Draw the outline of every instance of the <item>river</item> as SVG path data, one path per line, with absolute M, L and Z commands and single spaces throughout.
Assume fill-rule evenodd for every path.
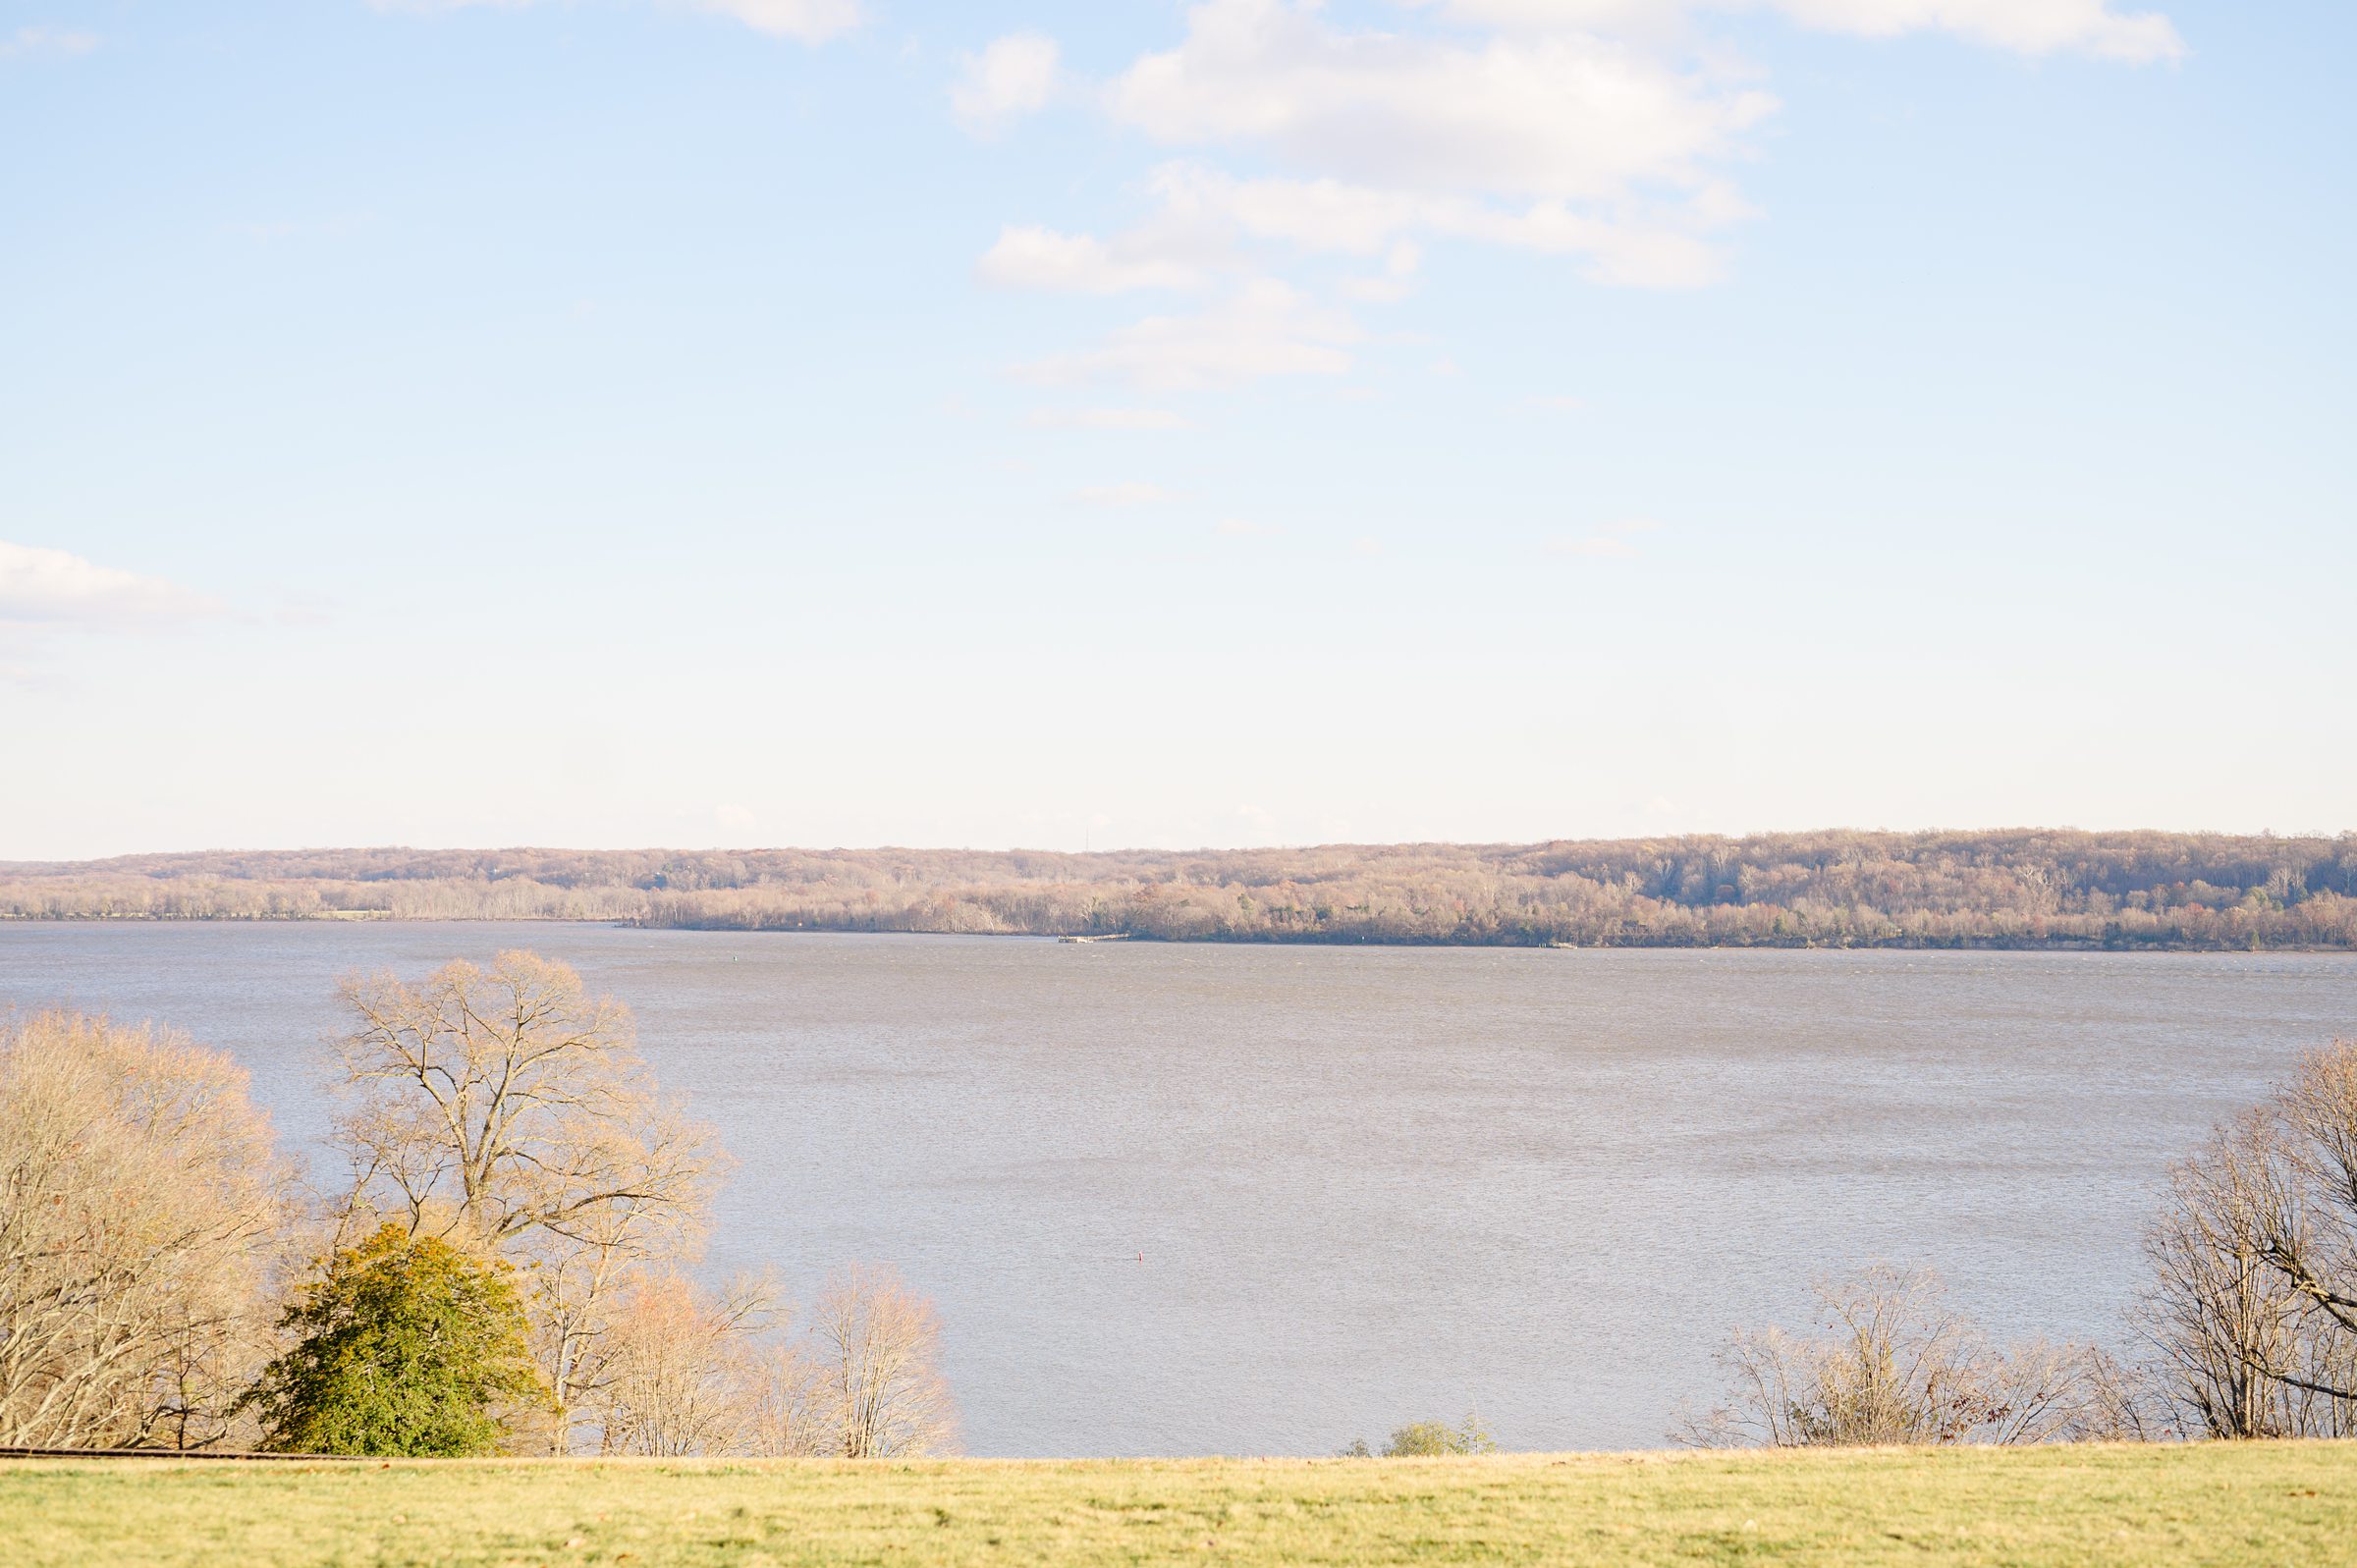
M 336 977 L 385 966 L 409 974 L 519 945 L 568 961 L 631 1006 L 658 1076 L 718 1127 L 740 1163 L 717 1209 L 709 1273 L 774 1264 L 805 1300 L 835 1264 L 888 1260 L 937 1302 L 968 1451 L 984 1455 L 1324 1453 L 1413 1420 L 1478 1413 L 1508 1448 L 1658 1447 L 1682 1402 L 1706 1403 L 1719 1385 L 1711 1355 L 1733 1325 L 1803 1322 L 1810 1276 L 1881 1260 L 1933 1265 L 1994 1330 L 2128 1343 L 2123 1318 L 2139 1281 L 2138 1237 L 2167 1164 L 2316 1044 L 2357 1032 L 2357 956 L 1260 947 L 959 938 L 658 932 L 585 925 L 93 923 L 0 926 L 0 1003 L 71 1003 L 174 1025 L 238 1056 L 291 1147 L 312 1148 L 325 1128 L 321 1044 L 340 1030 Z

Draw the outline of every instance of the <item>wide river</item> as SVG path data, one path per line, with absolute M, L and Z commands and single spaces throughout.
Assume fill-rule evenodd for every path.
M 1880 1260 L 1931 1264 L 1997 1332 L 2097 1339 L 2125 1350 L 2143 1226 L 2166 1166 L 2312 1047 L 2357 1031 L 2357 957 L 1239 947 L 947 938 L 649 932 L 593 925 L 305 924 L 0 925 L 0 1004 L 71 1003 L 172 1024 L 237 1054 L 291 1144 L 322 1133 L 321 1042 L 341 1029 L 334 981 L 356 968 L 417 973 L 518 945 L 569 961 L 632 1006 L 655 1070 L 714 1123 L 740 1163 L 718 1208 L 709 1272 L 775 1264 L 804 1299 L 832 1265 L 888 1260 L 939 1304 L 967 1450 L 984 1455 L 1321 1453 L 1415 1420 L 1478 1412 L 1508 1448 L 1659 1446 L 1682 1401 L 1707 1403 L 1720 1383 L 1711 1358 L 1732 1326 L 1805 1322 L 1809 1278 Z

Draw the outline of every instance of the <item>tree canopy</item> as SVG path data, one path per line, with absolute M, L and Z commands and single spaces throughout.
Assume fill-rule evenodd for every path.
M 489 1455 L 509 1450 L 547 1402 L 528 1351 L 523 1309 L 506 1267 L 388 1221 L 357 1247 L 336 1253 L 287 1311 L 281 1325 L 297 1342 L 269 1366 L 250 1398 L 261 1412 L 268 1449 L 289 1452 L 427 1457 Z

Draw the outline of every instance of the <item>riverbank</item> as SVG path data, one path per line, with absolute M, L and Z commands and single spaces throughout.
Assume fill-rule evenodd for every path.
M 2357 949 L 2357 838 L 2019 830 L 1989 833 L 1828 833 L 1504 844 L 1350 844 L 1246 850 L 1058 852 L 902 849 L 692 851 L 334 849 L 137 855 L 92 862 L 0 863 L 0 917 L 540 919 L 614 921 L 647 928 L 1106 937 L 1193 942 L 1387 946 L 2138 950 Z
M 0 1464 L 0 1555 L 17 1568 L 58 1568 L 94 1562 L 159 1568 L 297 1568 L 333 1563 L 488 1568 L 503 1564 L 723 1565 L 1222 1563 L 1255 1565 L 1524 1562 L 1621 1568 L 1746 1562 L 1839 1565 L 2250 1565 L 2341 1560 L 2357 1534 L 2357 1444 L 2273 1443 L 1981 1450 L 1513 1456 L 1450 1460 L 827 1463 L 521 1461 L 254 1466 L 159 1462 L 25 1461 Z

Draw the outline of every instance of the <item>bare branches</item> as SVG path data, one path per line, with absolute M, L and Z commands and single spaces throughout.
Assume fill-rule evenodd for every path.
M 946 1384 L 936 1366 L 938 1324 L 931 1303 L 909 1291 L 892 1269 L 853 1265 L 831 1280 L 816 1305 L 813 1326 L 825 1372 L 824 1396 L 834 1411 L 844 1458 L 915 1456 L 946 1451 L 955 1442 L 956 1417 Z
M 241 1380 L 260 1362 L 267 1320 L 261 1293 L 270 1253 L 285 1213 L 287 1171 L 274 1153 L 268 1121 L 246 1099 L 246 1076 L 226 1057 L 171 1036 L 52 1012 L 0 1031 L 0 1443 L 66 1446 L 119 1444 L 204 1447 L 222 1440 Z
M 778 1353 L 769 1331 L 782 1316 L 775 1284 L 765 1279 L 743 1279 L 716 1298 L 678 1274 L 635 1277 L 622 1293 L 597 1346 L 597 1361 L 585 1379 L 604 1453 L 673 1457 L 755 1452 L 769 1366 Z
M 677 1275 L 634 1275 L 616 1292 L 613 1310 L 582 1370 L 582 1415 L 598 1427 L 601 1452 L 665 1456 L 742 1454 L 776 1457 L 909 1458 L 947 1450 L 954 1437 L 955 1416 L 934 1360 L 938 1330 L 931 1306 L 887 1271 L 853 1267 L 828 1281 L 808 1331 L 798 1343 L 783 1336 L 787 1314 L 769 1279 L 741 1279 L 726 1293 L 711 1295 Z
M 1914 1444 L 2022 1444 L 2130 1435 L 2145 1424 L 2123 1372 L 2099 1351 L 2033 1340 L 2003 1351 L 1989 1344 L 1976 1325 L 1950 1306 L 1939 1278 L 1926 1271 L 1876 1267 L 1849 1280 L 1819 1283 L 1820 1321 L 1813 1335 L 1738 1330 L 1718 1358 L 1731 1380 L 1727 1402 L 1674 1433 L 1678 1440 L 1701 1446 L 1845 1446 Z
M 507 952 L 487 969 L 458 961 L 413 986 L 390 976 L 349 980 L 342 990 L 357 1025 L 339 1047 L 347 1104 L 337 1125 L 354 1174 L 342 1211 L 345 1224 L 389 1217 L 430 1235 L 459 1234 L 532 1268 L 534 1339 L 559 1407 L 559 1431 L 569 1433 L 613 1293 L 642 1264 L 672 1264 L 693 1256 L 726 1160 L 710 1130 L 658 1093 L 636 1050 L 630 1012 L 610 998 L 590 998 L 571 967 L 522 952 Z
M 2168 1367 L 2173 1396 L 2196 1426 L 2217 1437 L 2357 1434 L 2357 1042 L 2337 1042 L 2311 1056 L 2266 1104 L 2218 1130 L 2204 1149 L 2171 1172 L 2169 1204 L 2146 1236 L 2154 1279 L 2145 1308 L 2148 1326 Z
M 829 1284 L 804 1344 L 788 1344 L 778 1289 L 758 1278 L 710 1295 L 677 1271 L 695 1254 L 725 1159 L 708 1129 L 656 1092 L 620 1004 L 587 996 L 571 968 L 513 951 L 486 968 L 456 962 L 414 986 L 389 976 L 345 985 L 356 1027 L 338 1046 L 344 1103 L 337 1124 L 349 1179 L 325 1210 L 338 1241 L 384 1224 L 521 1266 L 530 1349 L 554 1400 L 542 1444 L 636 1454 L 816 1453 L 877 1458 L 939 1451 L 955 1424 L 934 1358 L 938 1332 L 931 1307 L 887 1271 L 853 1269 Z M 245 1386 L 269 1355 L 268 1267 L 297 1232 L 266 1120 L 247 1105 L 244 1076 L 227 1059 L 178 1039 L 57 1013 L 0 1029 L 0 1445 L 207 1444 L 223 1438 Z

